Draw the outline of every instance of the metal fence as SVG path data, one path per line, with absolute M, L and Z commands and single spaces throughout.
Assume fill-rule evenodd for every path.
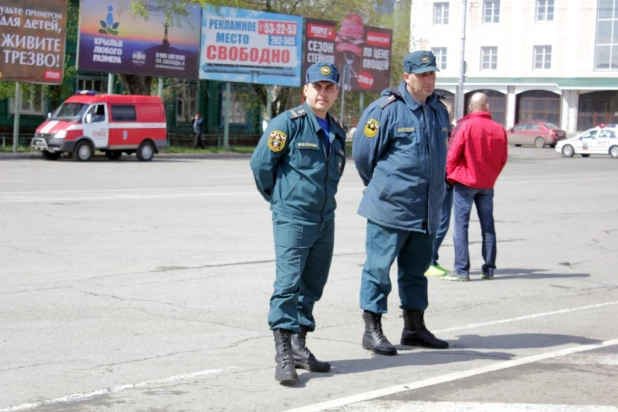
M 18 137 L 18 148 L 29 148 L 33 135 L 31 134 L 20 134 Z M 2 134 L 4 135 L 0 135 L 0 143 L 2 148 L 13 148 L 13 135 L 6 135 Z

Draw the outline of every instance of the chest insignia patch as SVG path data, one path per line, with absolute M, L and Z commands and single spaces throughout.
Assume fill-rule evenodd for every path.
M 269 149 L 273 152 L 278 152 L 284 149 L 287 138 L 287 135 L 281 131 L 273 130 L 269 135 L 267 144 Z
M 379 124 L 377 120 L 373 119 L 369 119 L 364 127 L 364 134 L 368 137 L 366 138 L 371 138 L 375 137 L 377 133 L 379 128 Z
M 403 128 L 398 128 L 397 131 L 398 133 L 407 132 L 414 132 L 415 130 L 415 128 L 413 127 L 401 127 Z

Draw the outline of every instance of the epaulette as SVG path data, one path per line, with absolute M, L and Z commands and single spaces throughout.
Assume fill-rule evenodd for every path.
M 300 106 L 293 109 L 289 110 L 292 116 L 291 115 L 291 119 L 294 119 L 307 115 L 307 113 L 304 107 Z
M 446 97 L 440 92 L 435 92 L 434 90 L 434 94 L 435 93 L 438 100 L 446 99 Z
M 384 90 L 388 92 L 388 95 L 382 96 L 378 102 L 378 106 L 379 105 L 381 109 L 387 106 L 399 98 L 403 98 L 399 92 L 396 88 L 389 88 L 389 89 Z

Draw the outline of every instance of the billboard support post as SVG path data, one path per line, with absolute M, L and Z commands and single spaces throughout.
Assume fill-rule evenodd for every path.
M 339 121 L 343 124 L 345 123 L 344 120 L 344 112 L 345 94 L 345 87 L 342 87 L 341 90 L 341 102 L 340 117 Z
M 266 111 L 266 122 L 269 123 L 271 119 L 272 107 L 272 86 L 268 85 L 266 85 L 267 94 Z
M 164 79 L 160 77 L 159 79 L 158 77 L 158 85 L 157 96 L 162 98 L 163 94 Z M 199 92 L 198 95 L 199 97 Z
M 229 142 L 229 123 L 230 101 L 230 95 L 231 91 L 230 82 L 225 82 L 225 102 L 223 110 L 224 110 L 224 132 L 223 149 L 227 151 L 231 150 L 230 149 Z
M 22 105 L 21 100 L 21 83 L 16 81 L 15 85 L 14 112 L 14 116 L 13 139 L 13 153 L 17 152 L 19 136 L 20 117 L 21 105 Z
M 360 93 L 359 106 L 360 112 L 358 112 L 362 114 L 364 110 L 364 99 L 365 95 L 364 92 L 362 92 Z
M 113 94 L 114 86 L 114 81 L 115 81 L 113 73 L 108 73 L 108 88 L 107 93 L 109 94 Z

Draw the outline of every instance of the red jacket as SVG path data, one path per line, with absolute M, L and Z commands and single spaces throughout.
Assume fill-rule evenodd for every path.
M 493 188 L 498 177 L 507 161 L 508 149 L 506 131 L 501 125 L 493 121 L 489 112 L 473 112 L 460 120 L 455 129 L 455 135 L 448 150 L 446 168 L 447 179 L 452 185 L 456 182 L 472 188 L 483 189 Z

